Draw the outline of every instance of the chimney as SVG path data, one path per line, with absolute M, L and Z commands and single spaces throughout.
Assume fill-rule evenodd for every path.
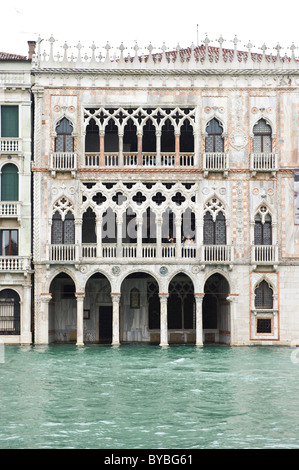
M 36 41 L 27 41 L 28 45 L 28 59 L 31 60 L 33 55 L 34 54 L 35 54 Z

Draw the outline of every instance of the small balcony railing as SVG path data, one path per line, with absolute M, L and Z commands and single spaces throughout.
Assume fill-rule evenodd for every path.
M 201 259 L 204 263 L 219 264 L 225 264 L 233 262 L 233 247 L 229 245 L 202 245 L 202 252 Z
M 50 262 L 61 263 L 61 262 L 66 263 L 73 263 L 79 261 L 79 245 L 73 244 L 52 244 L 47 246 L 47 258 Z
M 1 201 L 0 204 L 0 217 L 9 218 L 18 218 L 19 220 L 21 213 L 21 203 L 16 201 Z
M 256 264 L 276 264 L 278 261 L 278 246 L 276 245 L 252 245 L 252 262 Z
M 18 138 L 0 138 L 0 153 L 18 153 L 22 151 L 22 140 Z
M 6 271 L 21 272 L 28 271 L 30 268 L 30 260 L 28 257 L 16 256 L 0 256 L 0 270 L 1 272 Z
M 251 159 L 250 168 L 252 172 L 273 172 L 277 171 L 278 167 L 278 161 L 277 154 L 275 153 L 270 152 L 268 153 L 252 153 L 251 155 Z
M 75 172 L 77 169 L 77 157 L 76 153 L 72 152 L 54 152 L 51 154 L 50 165 L 50 169 L 54 174 L 57 172 Z
M 212 152 L 208 153 L 204 153 L 203 156 L 203 169 L 206 175 L 210 172 L 223 172 L 227 173 L 229 170 L 229 155 L 228 153 L 220 152 Z

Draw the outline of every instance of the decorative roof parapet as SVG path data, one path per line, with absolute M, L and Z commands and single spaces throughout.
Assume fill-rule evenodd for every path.
M 291 52 L 290 56 L 279 54 L 282 48 L 279 44 L 275 47 L 276 53 L 266 54 L 267 47 L 264 43 L 261 48 L 262 53 L 252 52 L 254 46 L 249 42 L 246 47 L 248 51 L 241 51 L 237 49 L 238 40 L 236 36 L 232 41 L 234 45 L 233 49 L 223 47 L 224 40 L 221 35 L 217 41 L 220 46 L 210 46 L 210 41 L 207 36 L 201 46 L 192 45 L 188 48 L 181 48 L 179 44 L 172 50 L 167 50 L 164 42 L 160 49 L 154 48 L 151 44 L 141 53 L 136 41 L 134 48 L 126 49 L 122 42 L 119 47 L 113 49 L 108 42 L 103 48 L 97 48 L 94 43 L 89 48 L 89 56 L 79 41 L 75 47 L 76 53 L 71 52 L 70 46 L 66 43 L 62 46 L 63 53 L 54 50 L 55 39 L 51 36 L 48 42 L 48 51 L 41 52 L 41 45 L 44 40 L 38 38 L 36 54 L 32 58 L 32 66 L 33 70 L 65 69 L 85 71 L 95 70 L 100 71 L 131 72 L 172 73 L 183 72 L 188 73 L 199 73 L 205 70 L 224 73 L 228 72 L 243 73 L 247 71 L 268 73 L 275 72 L 299 71 L 299 61 L 295 56 L 296 47 L 293 43 L 289 48 Z

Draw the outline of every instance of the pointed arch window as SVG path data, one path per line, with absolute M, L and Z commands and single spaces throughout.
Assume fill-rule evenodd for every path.
M 254 235 L 254 245 L 272 245 L 272 219 L 270 214 L 265 206 L 262 206 L 259 211 L 255 216 Z
M 85 213 L 83 214 L 82 229 L 82 243 L 95 243 L 97 242 L 96 231 L 96 215 L 90 207 L 89 207 Z
M 72 135 L 73 129 L 73 128 L 70 122 L 67 118 L 63 118 L 57 125 L 56 127 L 55 150 L 55 152 L 73 152 L 74 150 L 74 140 Z
M 255 308 L 260 309 L 273 309 L 273 290 L 265 280 L 264 280 L 256 287 L 255 292 Z
M 75 229 L 74 216 L 72 212 L 72 204 L 68 200 L 63 197 L 54 204 L 54 209 L 56 209 L 52 217 L 52 225 L 51 244 L 75 244 Z
M 270 125 L 264 119 L 260 119 L 253 128 L 253 151 L 257 153 L 263 153 L 272 152 L 272 130 Z
M 224 208 L 222 203 L 218 199 L 214 198 L 206 204 L 205 208 L 203 234 L 203 241 L 205 245 L 226 245 L 226 220 Z
M 18 168 L 13 164 L 9 163 L 2 166 L 1 177 L 1 201 L 18 201 Z
M 207 134 L 205 141 L 205 152 L 207 153 L 211 153 L 224 152 L 224 140 L 222 135 L 223 133 L 223 128 L 220 123 L 216 118 L 214 118 L 207 124 L 206 128 L 206 132 Z

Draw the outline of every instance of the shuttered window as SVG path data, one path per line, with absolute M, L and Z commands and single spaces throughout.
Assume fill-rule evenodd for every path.
M 226 223 L 224 214 L 221 212 L 218 213 L 214 222 L 212 216 L 208 211 L 204 217 L 204 244 L 207 245 L 222 244 L 220 245 L 226 244 Z
M 272 152 L 272 133 L 271 126 L 267 124 L 265 120 L 264 119 L 260 119 L 253 129 L 254 138 L 253 139 L 253 151 L 257 153 L 263 153 Z
M 63 221 L 60 212 L 55 212 L 52 219 L 52 244 L 75 244 L 75 235 L 74 216 L 69 210 Z
M 73 129 L 69 121 L 65 118 L 63 118 L 59 123 L 56 128 L 56 132 L 57 136 L 55 140 L 55 151 L 58 152 L 73 152 L 74 150 L 74 146 L 72 133 Z
M 255 245 L 271 245 L 272 243 L 272 222 L 270 214 L 266 214 L 264 223 L 262 223 L 262 220 L 260 214 L 257 214 L 255 218 L 254 235 L 254 241 Z
M 223 130 L 223 129 L 220 125 L 218 120 L 216 119 L 212 119 L 208 124 L 206 128 L 207 136 L 205 140 L 205 152 L 207 153 L 212 152 L 210 153 L 223 152 L 224 150 L 224 141 L 222 136 Z
M 9 163 L 3 166 L 1 172 L 1 201 L 18 201 L 18 168 L 14 165 Z
M 2 107 L 1 105 L 1 137 L 5 137 L 16 138 L 19 136 L 19 113 L 18 106 L 7 106 L 3 105 Z
M 272 309 L 273 307 L 273 291 L 266 281 L 262 281 L 257 287 L 255 290 L 255 308 L 268 309 Z

